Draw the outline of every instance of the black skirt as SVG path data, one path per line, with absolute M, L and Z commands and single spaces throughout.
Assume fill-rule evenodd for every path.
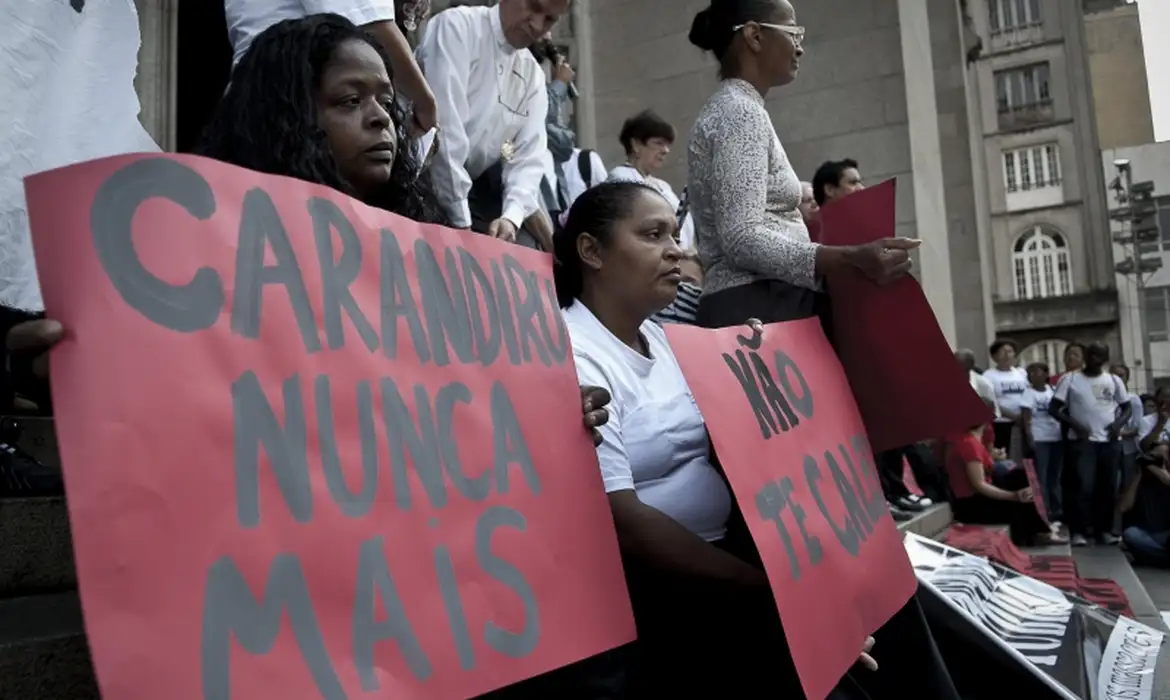
M 800 320 L 819 316 L 827 338 L 832 342 L 831 304 L 827 293 L 801 287 L 777 280 L 762 280 L 704 295 L 700 300 L 696 320 L 697 324 L 706 328 L 721 328 L 742 325 L 754 317 L 765 324 Z

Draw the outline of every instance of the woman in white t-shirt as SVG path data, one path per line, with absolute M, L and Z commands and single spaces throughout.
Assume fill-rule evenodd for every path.
M 732 696 L 765 688 L 775 697 L 803 697 L 786 645 L 766 576 L 749 538 L 738 539 L 732 516 L 734 504 L 728 485 L 715 463 L 704 421 L 662 329 L 650 317 L 673 301 L 681 277 L 680 262 L 684 253 L 673 238 L 678 225 L 670 204 L 655 190 L 641 183 L 609 182 L 584 192 L 572 207 L 564 229 L 556 235 L 556 288 L 569 332 L 580 383 L 607 389 L 612 398 L 597 455 L 623 555 L 638 627 L 640 664 L 633 676 L 651 679 L 643 690 L 664 696 Z M 852 677 L 847 676 L 837 690 L 855 698 Z
M 995 391 L 999 413 L 994 422 L 995 441 L 994 447 L 1005 450 L 1014 460 L 1019 458 L 1019 449 L 1013 451 L 1013 433 L 1021 418 L 1020 413 L 1024 396 L 1030 385 L 1027 373 L 1016 365 L 1016 346 L 1009 341 L 998 340 L 990 346 L 989 353 L 996 366 L 985 371 L 982 376 L 990 382 Z

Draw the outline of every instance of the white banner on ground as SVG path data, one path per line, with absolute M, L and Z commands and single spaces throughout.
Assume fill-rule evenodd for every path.
M 1042 683 L 1067 700 L 1152 700 L 1155 666 L 1163 638 L 1162 632 L 1127 618 L 1121 617 L 1094 604 L 989 561 L 913 534 L 906 534 L 905 545 L 920 582 L 939 596 L 953 611 L 963 616 L 1015 661 L 1029 669 Z

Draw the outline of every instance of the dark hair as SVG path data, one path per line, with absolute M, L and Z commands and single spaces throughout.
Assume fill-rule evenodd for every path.
M 676 130 L 672 125 L 652 110 L 647 109 L 627 119 L 624 123 L 619 135 L 619 140 L 628 156 L 633 152 L 633 145 L 635 141 L 645 143 L 652 139 L 659 138 L 673 144 L 676 138 Z
M 1032 370 L 1037 369 L 1042 370 L 1045 374 L 1050 374 L 1050 369 L 1047 363 L 1043 362 L 1034 362 L 1027 365 L 1026 370 L 1030 374 Z
M 858 169 L 859 165 L 856 160 L 847 158 L 839 161 L 826 161 L 815 172 L 812 183 L 814 198 L 819 206 L 823 205 L 826 199 L 825 188 L 830 185 L 839 187 L 841 179 L 847 169 Z
M 1140 399 L 1143 404 L 1147 402 L 1155 401 L 1155 395 L 1147 393 L 1140 394 Z
M 999 351 L 1005 347 L 1009 347 L 1013 349 L 1013 351 L 1018 351 L 1016 344 L 1009 340 L 996 340 L 990 345 L 989 350 L 990 356 L 994 357 Z
M 779 0 L 711 0 L 709 7 L 696 14 L 687 38 L 695 46 L 705 51 L 711 51 L 721 63 L 721 77 L 728 77 L 735 74 L 737 68 L 729 63 L 728 49 L 735 35 L 735 27 L 751 21 L 762 22 L 770 20 L 780 5 Z
M 1083 343 L 1077 341 L 1073 341 L 1068 343 L 1065 348 L 1063 354 L 1067 355 L 1068 351 L 1074 349 L 1079 349 L 1083 355 L 1087 348 Z
M 196 150 L 198 154 L 257 171 L 292 177 L 333 188 L 350 196 L 357 196 L 352 186 L 344 180 L 331 153 L 325 133 L 318 123 L 315 97 L 325 66 L 342 43 L 353 40 L 365 42 L 377 51 L 391 72 L 387 55 L 377 40 L 343 17 L 331 14 L 321 14 L 277 23 L 258 35 L 232 74 L 231 85 L 221 101 Z M 422 222 L 446 223 L 426 178 L 417 176 L 421 168 L 415 150 L 405 131 L 409 121 L 405 111 L 396 99 L 391 116 L 397 126 L 397 151 L 389 182 L 364 203 Z
M 582 264 L 577 252 L 577 239 L 584 233 L 588 233 L 604 244 L 608 242 L 613 232 L 614 225 L 629 214 L 631 204 L 644 192 L 659 194 L 657 190 L 641 182 L 620 181 L 603 183 L 587 190 L 578 197 L 571 206 L 564 227 L 554 235 L 554 280 L 559 304 L 563 309 L 568 307 L 582 294 L 584 282 Z

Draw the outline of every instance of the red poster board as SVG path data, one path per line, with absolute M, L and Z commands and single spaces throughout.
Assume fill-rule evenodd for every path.
M 925 495 L 920 486 L 918 485 L 911 466 L 906 458 L 902 458 L 903 472 L 902 477 L 905 486 L 910 493 L 921 497 Z
M 766 326 L 758 347 L 747 327 L 710 330 L 667 324 L 666 332 L 709 430 L 715 448 L 765 565 L 797 671 L 809 699 L 822 700 L 857 660 L 865 638 L 891 618 L 912 596 L 917 584 L 898 531 L 888 512 L 862 422 L 846 377 L 816 318 Z
M 33 235 L 48 314 L 66 326 L 68 337 L 51 355 L 54 399 L 87 633 L 104 697 L 224 700 L 231 698 L 467 698 L 632 641 L 634 628 L 612 523 L 582 411 L 568 340 L 553 294 L 550 257 L 473 234 L 422 225 L 362 205 L 328 189 L 191 157 L 130 156 L 97 161 L 32 177 L 27 182 Z
M 968 430 L 970 426 L 991 420 L 991 412 L 971 387 L 968 376 L 959 366 L 918 281 L 910 276 L 882 288 L 857 273 L 828 279 L 828 288 L 832 301 L 834 346 L 850 381 L 874 450 L 879 452 Z M 821 207 L 821 242 L 827 245 L 858 245 L 895 236 L 895 181 L 891 180 L 832 202 Z
M 1045 523 L 1051 524 L 1044 498 L 1044 491 L 1035 468 L 1034 460 L 1029 459 L 1023 459 L 1022 465 L 1026 472 L 1033 498 L 1033 502 L 1039 515 Z

